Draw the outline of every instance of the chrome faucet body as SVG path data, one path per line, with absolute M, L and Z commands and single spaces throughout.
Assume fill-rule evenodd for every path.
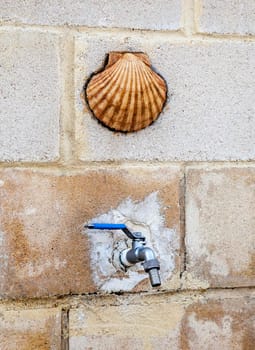
M 137 239 L 132 241 L 132 249 L 127 249 L 121 252 L 120 257 L 121 264 L 126 267 L 129 267 L 139 262 L 143 262 L 143 266 L 145 271 L 149 274 L 151 284 L 153 287 L 160 286 L 161 284 L 159 273 L 160 266 L 158 261 L 153 250 L 149 247 L 145 247 L 145 241 L 137 240 Z
M 126 268 L 130 267 L 139 262 L 143 262 L 143 267 L 145 272 L 149 274 L 149 276 L 152 287 L 156 287 L 161 285 L 161 282 L 159 272 L 160 266 L 158 261 L 154 252 L 151 248 L 145 246 L 146 244 L 146 240 L 144 236 L 139 232 L 132 232 L 127 228 L 125 224 L 111 224 L 97 223 L 93 223 L 85 226 L 85 227 L 90 229 L 111 230 L 122 230 L 132 241 L 132 248 L 123 250 L 120 254 L 120 261 L 122 265 Z

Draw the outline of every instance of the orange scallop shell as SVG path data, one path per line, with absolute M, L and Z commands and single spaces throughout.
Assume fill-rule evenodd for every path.
M 146 127 L 156 120 L 163 108 L 167 94 L 167 89 L 165 81 L 156 73 L 152 69 L 148 56 L 143 53 L 117 52 L 110 52 L 108 62 L 104 70 L 92 76 L 86 87 L 86 98 L 89 106 L 95 117 L 108 127 L 117 131 L 130 132 L 139 130 Z

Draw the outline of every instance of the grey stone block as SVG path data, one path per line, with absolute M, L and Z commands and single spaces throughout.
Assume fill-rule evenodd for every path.
M 36 31 L 32 32 L 27 30 L 13 30 L 0 32 L 0 79 L 1 83 L 0 106 L 0 120 L 1 124 L 0 131 L 0 161 L 44 161 L 55 160 L 58 156 L 60 93 L 58 65 L 58 39 L 55 34 L 43 33 Z
M 243 35 L 250 34 L 255 34 L 255 0 L 233 0 L 229 1 L 215 0 L 202 0 L 199 17 L 199 31 L 207 33 L 230 34 L 239 34 Z
M 1 12 L 0 16 L 2 20 L 32 24 L 36 24 L 59 25 L 68 24 L 98 27 L 120 27 L 159 30 L 157 29 L 170 30 L 176 30 L 180 28 L 181 12 L 181 0 L 156 0 L 152 1 L 148 0 L 139 1 L 131 0 L 126 0 L 122 1 L 116 0 L 109 1 L 103 0 L 99 1 L 89 0 L 64 0 L 60 2 L 56 0 L 51 1 L 49 0 L 42 2 L 35 0 L 26 0 L 22 1 L 4 0 L 1 6 Z
M 255 44 L 251 42 L 234 41 L 230 42 L 215 40 L 210 41 L 181 39 L 170 42 L 168 37 L 161 37 L 151 34 L 131 35 L 107 33 L 93 34 L 87 33 L 76 38 L 76 106 L 77 120 L 76 131 L 77 149 L 81 160 L 105 161 L 110 160 L 152 160 L 169 161 L 246 160 L 255 159 L 255 117 L 254 94 L 255 69 L 254 68 Z M 102 66 L 106 53 L 113 50 L 143 51 L 148 54 L 154 67 L 162 74 L 168 85 L 168 100 L 163 112 L 156 122 L 144 130 L 128 134 L 115 133 L 100 125 L 87 109 L 82 104 L 80 95 L 84 83 L 91 73 L 97 70 Z

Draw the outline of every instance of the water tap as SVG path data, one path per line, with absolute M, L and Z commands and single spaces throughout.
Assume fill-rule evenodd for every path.
M 126 236 L 132 240 L 132 248 L 123 250 L 120 254 L 120 261 L 122 265 L 126 268 L 130 267 L 139 262 L 143 262 L 144 271 L 149 274 L 150 282 L 153 288 L 161 285 L 161 282 L 159 273 L 160 265 L 153 250 L 146 246 L 146 238 L 139 232 L 131 232 L 125 224 L 96 223 L 92 223 L 84 226 L 89 229 L 106 230 L 122 230 L 126 235 Z

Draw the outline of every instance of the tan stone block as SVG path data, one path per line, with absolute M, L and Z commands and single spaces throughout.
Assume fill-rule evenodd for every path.
M 61 350 L 61 313 L 59 309 L 36 309 L 15 311 L 13 310 L 4 310 L 0 309 L 0 350 L 45 350 L 47 349 L 56 350 Z
M 121 271 L 117 271 L 111 261 L 115 234 L 103 232 L 82 233 L 83 223 L 96 218 L 111 220 L 127 220 L 131 226 L 135 222 L 135 228 L 144 229 L 147 233 L 156 232 L 157 237 L 151 237 L 152 248 L 157 252 L 163 252 L 160 257 L 164 287 L 179 288 L 180 253 L 179 249 L 180 227 L 180 206 L 179 208 L 181 172 L 178 167 L 129 167 L 123 168 L 98 168 L 94 170 L 85 169 L 74 171 L 57 171 L 18 169 L 1 169 L 0 174 L 1 187 L 0 198 L 1 207 L 0 216 L 0 296 L 5 297 L 35 297 L 60 294 L 93 292 L 100 289 L 103 282 L 107 282 L 114 275 L 113 283 L 122 281 L 121 289 L 116 284 L 115 289 L 130 290 L 134 288 L 146 289 L 150 288 L 147 279 L 147 274 L 133 271 L 133 275 L 140 277 L 138 282 L 133 282 L 132 276 Z M 101 275 L 96 279 L 94 272 L 98 268 Z M 124 240 L 124 234 L 116 233 L 120 240 Z M 97 264 L 101 264 L 106 271 L 101 271 Z M 98 246 L 102 247 L 101 252 L 96 250 Z M 100 258 L 96 261 L 98 253 Z M 97 246 L 92 246 L 95 241 Z
M 190 287 L 220 287 L 251 286 L 255 285 L 255 171 L 255 167 L 236 167 L 199 168 L 189 168 L 187 172 L 186 205 L 186 223 L 187 277 Z
M 120 345 L 122 350 L 135 349 L 164 349 L 171 348 L 176 349 L 178 344 L 178 340 L 181 323 L 185 310 L 182 304 L 173 298 L 169 298 L 164 295 L 152 297 L 148 296 L 144 297 L 139 296 L 131 297 L 113 298 L 100 301 L 96 303 L 92 302 L 73 310 L 70 310 L 69 316 L 70 326 L 69 334 L 70 338 L 70 350 L 93 349 L 97 349 L 118 350 Z
M 156 350 L 176 349 L 181 350 L 222 350 L 253 349 L 255 329 L 254 321 L 255 303 L 255 292 L 247 291 L 242 292 L 234 291 L 221 291 L 202 294 L 186 294 L 172 295 L 160 294 L 151 296 L 145 295 L 114 297 L 98 300 L 93 299 L 85 300 L 78 308 L 70 310 L 70 340 L 69 344 L 70 350 L 93 349 L 101 349 L 118 350 L 120 345 L 123 350 L 133 349 Z
M 240 293 L 226 293 L 222 292 L 208 297 L 204 297 L 197 302 L 193 303 L 187 307 L 185 315 L 182 321 L 182 326 L 180 334 L 180 349 L 200 350 L 204 349 L 213 350 L 229 349 L 234 350 L 244 349 L 251 350 L 254 348 L 255 340 L 255 326 L 254 322 L 255 304 L 255 297 L 254 293 L 250 295 Z

